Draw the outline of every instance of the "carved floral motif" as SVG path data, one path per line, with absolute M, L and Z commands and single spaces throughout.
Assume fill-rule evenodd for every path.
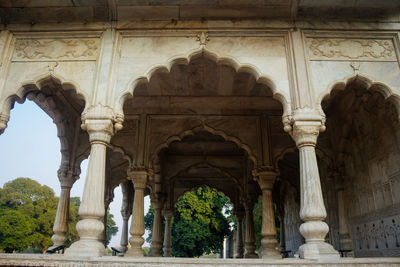
M 15 46 L 15 52 L 13 61 L 35 61 L 64 60 L 96 60 L 98 52 L 98 39 L 91 38 L 81 39 L 72 38 L 74 39 L 17 39 Z
M 309 38 L 307 41 L 307 45 L 309 52 L 309 56 L 310 60 L 362 60 L 385 61 L 397 61 L 394 46 L 392 41 L 387 39 L 376 40 L 368 39 L 359 39 L 319 38 Z

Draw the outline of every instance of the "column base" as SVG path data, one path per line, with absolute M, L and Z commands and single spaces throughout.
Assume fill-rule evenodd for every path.
M 126 257 L 143 257 L 145 256 L 144 252 L 142 248 L 138 249 L 132 248 L 132 247 L 123 255 Z
M 276 250 L 272 249 L 268 249 L 266 250 L 262 250 L 262 259 L 282 259 L 282 255 Z
M 325 242 L 321 241 L 322 242 L 309 242 L 300 246 L 299 250 L 299 254 L 300 258 L 307 259 L 319 259 L 336 258 L 340 258 L 340 256 L 338 252 L 333 248 L 333 246 Z
M 82 239 L 74 243 L 66 250 L 64 255 L 69 256 L 77 256 L 92 257 L 96 257 L 105 256 L 106 254 L 104 244 L 97 240 L 86 240 Z
M 282 257 L 278 250 L 278 245 L 277 241 L 273 236 L 267 235 L 261 241 L 262 248 L 261 253 L 263 259 L 281 259 Z
M 252 253 L 245 253 L 243 258 L 257 258 L 258 260 L 259 256 L 255 253 L 254 252 Z

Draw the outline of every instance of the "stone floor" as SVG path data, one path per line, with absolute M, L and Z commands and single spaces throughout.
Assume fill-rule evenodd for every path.
M 269 260 L 253 259 L 221 259 L 165 258 L 147 257 L 141 258 L 113 257 L 109 256 L 105 257 L 96 257 L 84 258 L 68 257 L 61 255 L 13 254 L 0 254 L 0 266 L 66 266 L 70 267 L 75 266 L 83 266 L 87 267 L 92 266 L 102 267 L 108 266 L 112 267 L 127 266 L 177 266 L 181 267 L 188 266 L 219 266 L 217 267 L 233 266 L 238 267 L 243 266 L 276 266 L 280 267 L 303 266 L 321 267 L 338 266 L 355 266 L 360 267 L 385 266 L 396 267 L 400 266 L 400 258 L 343 258 L 335 260 L 324 260 L 316 261 L 296 259 Z

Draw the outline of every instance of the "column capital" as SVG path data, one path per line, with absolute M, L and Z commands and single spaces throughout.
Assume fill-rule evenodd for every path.
M 163 216 L 167 219 L 165 220 L 171 220 L 174 215 L 174 211 L 171 209 L 166 209 L 162 211 Z
M 256 200 L 252 198 L 245 198 L 242 202 L 245 209 L 245 211 L 251 210 L 252 212 L 252 207 L 253 209 L 255 202 L 256 204 Z
M 253 171 L 254 180 L 257 181 L 262 191 L 267 190 L 272 190 L 273 188 L 273 186 L 278 175 L 278 173 L 272 170 L 264 170 L 260 171 Z
M 60 167 L 58 171 L 57 171 L 59 182 L 60 180 L 61 187 L 62 189 L 66 188 L 69 189 L 72 187 L 76 180 L 80 179 L 79 178 L 80 171 L 74 170 L 76 171 L 74 171 L 67 167 Z
M 149 172 L 145 169 L 132 169 L 128 171 L 128 175 L 127 179 L 132 181 L 133 184 L 135 189 L 140 189 L 144 190 L 146 187 L 149 174 Z
M 234 215 L 236 216 L 237 220 L 243 220 L 243 219 L 245 215 L 245 211 L 241 209 L 239 210 L 234 210 Z
M 284 130 L 290 134 L 296 143 L 296 147 L 309 146 L 316 146 L 317 138 L 320 132 L 324 132 L 326 128 L 325 125 L 325 118 L 318 110 L 306 107 L 305 108 L 297 109 L 294 112 L 292 117 L 290 121 L 284 121 Z
M 103 142 L 108 144 L 113 134 L 122 129 L 123 116 L 122 118 L 121 115 L 115 114 L 113 108 L 99 104 L 90 107 L 82 113 L 81 120 L 82 120 L 81 129 L 88 131 L 90 142 Z
M 162 209 L 164 205 L 164 201 L 163 203 L 164 198 L 163 194 L 159 193 L 152 193 L 151 196 L 151 202 L 153 205 L 154 209 Z

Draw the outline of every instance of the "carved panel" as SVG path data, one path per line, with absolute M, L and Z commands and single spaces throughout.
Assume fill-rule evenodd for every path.
M 17 39 L 15 45 L 15 51 L 13 61 L 48 61 L 77 60 L 96 60 L 97 58 L 99 47 L 99 39 L 93 38 L 73 38 L 69 39 Z
M 371 61 L 397 61 L 394 45 L 392 40 L 388 39 L 352 39 L 330 38 L 308 38 L 306 42 L 309 53 L 309 60 L 348 60 Z
M 391 257 L 396 256 L 400 256 L 400 215 L 391 216 L 383 218 L 371 217 L 369 222 L 355 224 L 353 227 L 353 236 L 355 255 L 363 257 L 368 256 L 387 256 Z

